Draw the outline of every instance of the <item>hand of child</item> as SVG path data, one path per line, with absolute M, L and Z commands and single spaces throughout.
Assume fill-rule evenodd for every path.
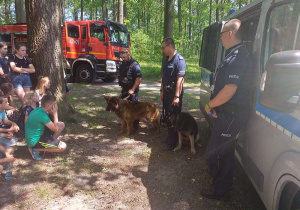
M 58 107 L 56 103 L 53 105 L 52 112 L 53 114 L 57 113 Z
M 5 162 L 14 162 L 15 160 L 16 159 L 12 156 L 10 157 L 5 158 Z
M 6 113 L 9 118 L 13 113 L 13 110 L 7 110 Z

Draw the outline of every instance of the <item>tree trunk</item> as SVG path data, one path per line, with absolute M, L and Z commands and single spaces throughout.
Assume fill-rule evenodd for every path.
M 59 119 L 65 119 L 70 113 L 71 107 L 68 103 L 65 92 L 63 69 L 62 49 L 61 38 L 62 37 L 60 24 L 61 22 L 61 17 L 60 0 L 26 0 L 27 23 L 28 29 L 27 28 L 28 38 L 28 48 L 29 56 L 31 59 L 36 70 L 36 73 L 32 75 L 33 86 L 36 86 L 39 75 L 48 76 L 51 80 L 51 91 L 56 97 L 59 107 Z
M 216 22 L 220 21 L 219 20 L 220 9 L 219 4 L 219 0 L 216 0 Z
M 123 24 L 123 0 L 119 0 L 119 23 Z
M 83 20 L 83 0 L 81 0 L 81 20 Z
M 25 4 L 25 0 L 15 0 L 15 7 L 16 19 L 16 23 L 26 23 L 26 17 Z
M 8 0 L 5 0 L 4 3 L 4 12 L 5 22 L 8 23 L 9 19 L 10 15 L 9 17 L 10 14 L 9 9 L 9 5 Z
M 165 7 L 164 8 L 164 38 L 170 37 L 171 38 L 173 37 L 174 15 L 174 0 L 164 0 Z
M 182 17 L 181 4 L 181 0 L 178 0 L 178 16 L 179 30 L 179 36 L 181 39 L 182 27 Z
M 118 20 L 118 13 L 117 10 L 118 12 L 117 6 L 117 2 L 116 1 L 118 0 L 113 0 L 113 19 L 116 23 Z
M 73 11 L 74 21 L 78 21 L 78 8 L 74 8 Z
M 123 0 L 123 15 L 124 17 L 122 18 L 126 19 L 127 17 L 127 9 L 126 0 Z
M 61 20 L 62 26 L 65 22 L 65 1 L 63 0 L 61 0 Z
M 209 11 L 210 9 L 209 18 L 209 25 L 211 25 L 211 23 L 212 19 L 211 21 L 212 15 L 212 1 L 214 0 L 210 0 L 210 6 Z
M 102 0 L 102 18 L 104 21 L 105 17 L 107 20 L 107 9 L 106 0 Z

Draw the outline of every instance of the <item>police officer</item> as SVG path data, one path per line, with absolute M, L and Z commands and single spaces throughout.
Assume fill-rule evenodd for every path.
M 224 59 L 217 69 L 214 75 L 214 81 L 212 87 L 211 101 L 204 106 L 207 113 L 212 115 L 213 119 L 213 128 L 211 137 L 207 149 L 207 159 L 206 159 L 210 174 L 213 179 L 213 184 L 212 189 L 202 189 L 201 195 L 208 198 L 228 201 L 229 197 L 229 191 L 232 184 L 234 172 L 234 161 L 235 163 L 234 149 L 235 141 L 238 133 L 245 124 L 251 110 L 250 101 L 250 91 L 253 90 L 255 78 L 252 73 L 250 56 L 248 51 L 242 43 L 242 34 L 241 21 L 236 19 L 232 19 L 224 25 L 223 29 L 220 35 L 223 45 L 227 51 Z
M 172 114 L 179 114 L 182 108 L 183 88 L 184 79 L 186 66 L 186 63 L 183 57 L 176 52 L 174 40 L 171 38 L 165 38 L 162 43 L 162 50 L 166 57 L 163 63 L 162 75 L 162 79 L 160 93 L 160 97 L 163 104 L 163 115 L 166 119 Z M 174 149 L 178 140 L 178 135 L 173 126 L 168 123 L 168 136 L 164 142 L 164 146 L 163 150 L 170 150 Z
M 122 49 L 120 52 L 120 57 L 122 60 L 122 64 L 120 67 L 119 85 L 122 87 L 121 94 L 120 98 L 124 99 L 125 98 L 133 102 L 138 102 L 138 98 L 139 86 L 141 82 L 142 78 L 142 75 L 140 66 L 137 61 L 132 58 L 129 51 L 126 49 Z M 134 130 L 137 130 L 139 124 L 139 120 L 138 120 L 134 122 Z

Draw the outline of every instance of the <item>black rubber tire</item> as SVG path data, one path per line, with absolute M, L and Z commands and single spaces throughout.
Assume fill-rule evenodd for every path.
M 81 66 L 80 64 L 76 70 L 76 81 L 82 83 L 91 83 L 93 78 L 93 74 L 91 66 L 87 64 L 81 64 Z

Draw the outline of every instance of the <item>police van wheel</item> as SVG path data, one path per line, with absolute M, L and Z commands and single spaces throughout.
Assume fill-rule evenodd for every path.
M 104 82 L 108 82 L 106 83 L 110 82 L 114 82 L 116 79 L 116 77 L 112 77 L 108 75 L 106 77 L 102 78 L 103 83 Z
M 84 83 L 88 83 L 92 82 L 92 71 L 91 66 L 90 66 L 86 64 L 83 64 L 79 65 L 76 71 L 76 81 L 79 82 Z

